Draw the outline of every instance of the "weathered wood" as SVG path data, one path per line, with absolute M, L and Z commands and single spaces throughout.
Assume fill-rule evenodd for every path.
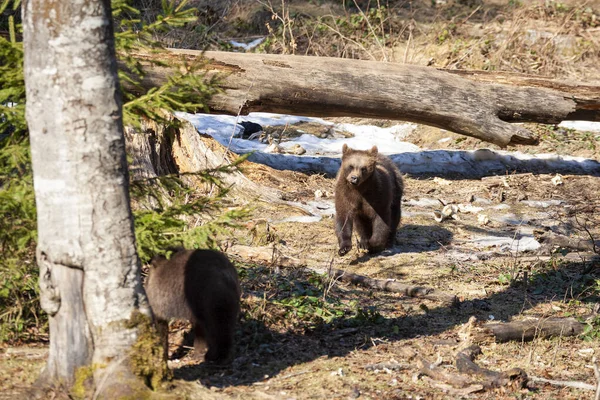
M 477 345 L 471 345 L 457 352 L 456 359 L 456 366 L 459 372 L 465 374 L 474 375 L 483 379 L 480 383 L 486 388 L 493 388 L 516 384 L 519 388 L 524 387 L 527 381 L 527 374 L 522 370 L 518 368 L 514 368 L 504 372 L 499 372 L 480 367 L 473 361 L 477 356 L 481 354 L 481 348 Z
M 522 127 L 508 122 L 535 122 L 552 124 L 574 119 L 600 120 L 600 86 L 560 82 L 542 78 L 523 78 L 506 75 L 501 83 L 484 82 L 480 72 L 457 76 L 455 72 L 420 66 L 323 57 L 253 54 L 221 52 L 205 52 L 206 64 L 201 72 L 222 77 L 223 92 L 213 97 L 209 105 L 212 111 L 233 114 L 261 111 L 323 117 L 348 116 L 412 121 L 432 125 L 503 146 L 518 144 L 537 144 L 537 137 Z M 144 84 L 149 87 L 165 82 L 172 73 L 182 68 L 183 64 L 203 60 L 203 52 L 173 48 L 169 54 L 135 54 L 147 71 Z M 164 62 L 161 65 L 150 63 L 151 60 Z
M 596 391 L 598 386 L 589 384 L 584 382 L 574 381 L 561 381 L 532 376 L 529 376 L 528 381 L 535 383 L 543 383 L 558 386 L 566 387 L 570 387 L 583 390 L 591 390 Z
M 508 323 L 490 323 L 483 325 L 483 328 L 493 334 L 496 342 L 519 341 L 530 341 L 537 338 L 547 338 L 555 336 L 576 336 L 583 332 L 585 325 L 573 318 L 549 318 L 547 319 L 535 319 L 523 321 L 515 321 Z
M 536 235 L 536 239 L 542 244 L 542 248 L 537 253 L 548 252 L 552 253 L 556 247 L 578 250 L 586 252 L 598 252 L 600 249 L 600 240 L 585 239 L 577 237 L 571 237 L 564 235 L 554 233 L 554 232 L 549 231 L 540 235 Z
M 385 279 L 377 279 L 337 269 L 328 272 L 331 276 L 344 282 L 351 283 L 355 285 L 363 286 L 368 288 L 377 290 L 403 294 L 410 297 L 423 298 L 438 301 L 453 306 L 458 304 L 458 298 L 454 295 L 439 291 L 431 287 L 419 286 L 410 285 L 393 280 Z
M 423 357 L 419 357 L 417 361 L 417 365 L 419 368 L 419 374 L 427 376 L 436 381 L 443 382 L 448 384 L 455 388 L 465 388 L 470 386 L 473 384 L 472 380 L 465 376 L 443 370 L 437 364 L 429 362 L 428 360 Z M 482 390 L 483 388 L 483 384 L 477 389 Z

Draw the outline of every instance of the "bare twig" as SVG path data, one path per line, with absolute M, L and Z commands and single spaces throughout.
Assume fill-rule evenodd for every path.
M 529 376 L 528 379 L 530 382 L 534 382 L 545 383 L 557 386 L 570 387 L 585 390 L 595 390 L 597 389 L 596 385 L 588 384 L 584 382 L 574 381 L 561 381 L 542 378 L 541 377 Z

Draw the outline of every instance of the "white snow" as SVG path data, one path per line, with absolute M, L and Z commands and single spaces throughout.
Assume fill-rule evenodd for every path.
M 265 37 L 260 37 L 248 43 L 244 43 L 233 40 L 230 40 L 230 44 L 234 47 L 238 48 L 242 48 L 245 50 L 250 50 L 259 45 L 265 40 Z
M 340 165 L 341 150 L 344 143 L 355 149 L 367 149 L 375 145 L 381 153 L 386 154 L 399 166 L 402 172 L 417 176 L 422 175 L 456 178 L 474 178 L 510 172 L 520 172 L 600 175 L 600 163 L 592 159 L 552 154 L 539 154 L 535 155 L 513 152 L 482 149 L 472 151 L 454 150 L 420 150 L 417 145 L 401 141 L 417 127 L 413 123 L 401 123 L 385 128 L 369 125 L 338 124 L 318 118 L 267 113 L 253 113 L 243 116 L 235 116 L 204 114 L 189 114 L 180 112 L 175 115 L 190 122 L 201 132 L 210 135 L 236 153 L 255 152 L 248 158 L 252 161 L 265 164 L 277 169 L 320 173 L 335 175 Z M 353 137 L 326 138 L 322 139 L 307 133 L 279 144 L 286 150 L 295 145 L 301 145 L 307 152 L 301 156 L 288 154 L 267 154 L 263 152 L 269 145 L 253 140 L 240 139 L 243 128 L 238 124 L 243 121 L 250 121 L 265 126 L 279 126 L 310 122 L 320 124 L 338 132 L 343 131 L 351 133 Z M 576 129 L 600 129 L 600 123 L 586 123 Z M 562 124 L 574 123 L 579 121 L 569 121 Z
M 489 235 L 478 237 L 470 241 L 468 241 L 477 247 L 481 248 L 498 247 L 502 251 L 518 252 L 533 251 L 538 249 L 541 245 L 533 236 L 533 228 L 527 228 L 529 229 L 522 228 L 520 234 L 516 235 L 516 237 L 504 236 L 497 236 Z
M 584 121 L 563 121 L 557 126 L 581 131 L 600 132 L 600 122 Z
M 235 152 L 246 152 L 256 150 L 264 151 L 268 145 L 263 143 L 238 138 L 244 130 L 238 123 L 245 121 L 250 121 L 265 126 L 278 126 L 293 125 L 302 122 L 311 122 L 332 127 L 337 131 L 345 131 L 356 135 L 350 138 L 328 139 L 321 139 L 311 134 L 304 134 L 291 140 L 280 143 L 281 148 L 288 149 L 297 144 L 303 147 L 306 151 L 305 155 L 340 155 L 344 143 L 355 149 L 366 150 L 376 145 L 383 154 L 390 154 L 411 151 L 418 151 L 419 147 L 401 140 L 415 129 L 417 125 L 404 123 L 385 128 L 369 125 L 337 124 L 318 118 L 295 116 L 267 113 L 251 113 L 243 117 L 207 114 L 192 114 L 179 112 L 175 115 L 187 120 L 195 126 L 199 132 L 211 135 L 223 145 L 228 145 L 231 138 L 230 149 Z

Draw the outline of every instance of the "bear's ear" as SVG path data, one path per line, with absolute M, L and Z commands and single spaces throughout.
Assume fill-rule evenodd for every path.
M 373 146 L 370 150 L 368 150 L 369 155 L 371 155 L 373 157 L 377 157 L 378 153 L 378 149 L 377 146 Z
M 154 267 L 155 268 L 160 266 L 166 262 L 167 260 L 167 258 L 163 255 L 156 255 L 154 256 L 153 256 L 150 262 L 150 267 Z
M 343 155 L 349 152 L 350 148 L 344 143 L 342 149 L 342 153 Z

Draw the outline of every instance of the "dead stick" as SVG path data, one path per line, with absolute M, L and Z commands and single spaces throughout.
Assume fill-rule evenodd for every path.
M 429 287 L 408 285 L 394 280 L 375 279 L 341 270 L 335 269 L 329 273 L 336 279 L 340 279 L 341 281 L 374 289 L 396 293 L 401 293 L 410 297 L 423 298 L 438 301 L 452 305 L 456 305 L 459 301 L 455 295 L 437 291 L 433 288 Z
M 464 376 L 443 371 L 442 369 L 437 367 L 435 364 L 431 363 L 426 359 L 420 356 L 417 363 L 419 367 L 419 374 L 427 376 L 432 379 L 436 381 L 447 383 L 456 388 L 465 388 L 471 386 L 472 384 L 471 380 Z
M 546 338 L 554 336 L 576 336 L 583 332 L 585 325 L 573 318 L 550 318 L 542 320 L 536 319 L 521 321 L 515 321 L 508 323 L 495 323 L 485 324 L 484 328 L 488 329 L 494 336 L 497 342 L 518 341 L 530 341 L 536 338 Z
M 531 382 L 536 382 L 545 383 L 558 386 L 570 387 L 585 390 L 597 390 L 596 385 L 588 384 L 584 382 L 574 381 L 561 381 L 542 378 L 541 377 L 529 376 L 528 380 Z
M 456 358 L 456 365 L 459 372 L 467 374 L 479 376 L 484 378 L 484 382 L 479 382 L 484 385 L 485 388 L 492 388 L 504 386 L 513 382 L 520 381 L 520 386 L 524 386 L 527 380 L 527 376 L 525 372 L 517 367 L 505 372 L 499 372 L 480 367 L 473 361 L 481 352 L 479 345 L 472 345 L 458 352 Z

